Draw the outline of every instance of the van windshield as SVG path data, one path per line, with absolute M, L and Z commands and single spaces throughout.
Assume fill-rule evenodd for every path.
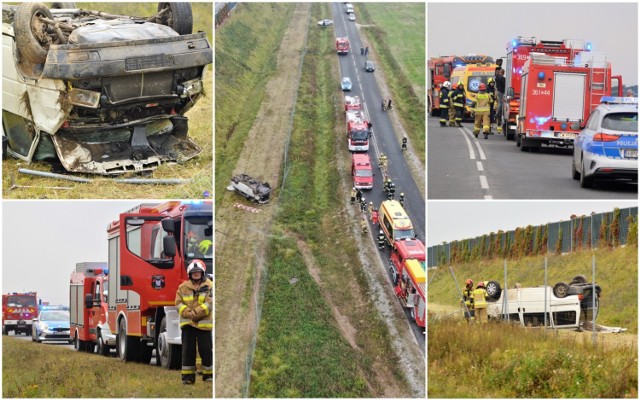
M 393 233 L 394 239 L 395 240 L 411 239 L 415 237 L 414 230 L 412 229 L 402 229 L 404 230 L 395 229 Z
M 356 169 L 355 174 L 355 176 L 360 177 L 371 177 L 372 175 L 372 170 L 370 169 Z
M 352 140 L 359 140 L 357 141 L 367 140 L 368 136 L 368 131 L 366 130 L 352 130 L 351 133 Z

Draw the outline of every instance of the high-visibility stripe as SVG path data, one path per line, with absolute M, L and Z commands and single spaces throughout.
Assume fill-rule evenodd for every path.
M 200 294 L 198 297 L 198 302 L 199 304 L 203 304 L 206 300 L 206 294 Z
M 211 323 L 200 323 L 200 321 L 197 325 L 198 328 L 212 328 L 213 326 L 213 324 Z
M 182 298 L 182 300 L 186 302 L 189 301 L 193 301 L 194 298 L 193 295 L 183 295 Z
M 181 305 L 179 309 L 178 310 L 178 314 L 181 315 L 185 308 L 186 310 L 187 306 L 188 305 L 183 305 L 185 304 Z
M 209 306 L 208 308 L 207 304 L 203 303 L 202 305 L 201 303 L 201 306 L 205 311 L 206 314 L 204 315 L 209 315 L 210 313 Z

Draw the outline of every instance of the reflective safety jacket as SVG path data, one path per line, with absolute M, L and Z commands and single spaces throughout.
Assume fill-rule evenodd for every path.
M 448 108 L 449 106 L 449 91 L 446 87 L 442 87 L 439 96 L 440 104 L 439 102 L 439 107 L 442 108 Z
M 199 329 L 211 331 L 213 328 L 213 320 L 211 311 L 213 303 L 212 294 L 213 284 L 211 280 L 207 278 L 197 289 L 189 279 L 181 284 L 176 292 L 175 304 L 180 317 L 180 328 L 189 325 Z
M 482 308 L 486 308 L 487 306 L 486 298 L 487 294 L 486 290 L 483 288 L 478 288 L 473 291 L 474 307 L 475 309 Z
M 490 110 L 491 95 L 486 92 L 485 92 L 480 91 L 477 95 L 476 99 L 475 112 L 476 114 L 480 113 L 489 112 Z
M 457 108 L 461 108 L 464 107 L 465 101 L 465 94 L 464 90 L 457 89 L 452 93 L 453 106 Z
M 474 304 L 473 305 L 474 300 L 473 296 L 473 292 L 474 292 L 471 287 L 471 289 L 467 289 L 465 288 L 462 293 L 463 293 L 463 300 L 466 304 L 469 310 L 473 310 Z

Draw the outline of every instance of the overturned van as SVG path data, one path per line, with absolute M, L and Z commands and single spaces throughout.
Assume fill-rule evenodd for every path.
M 202 149 L 188 135 L 188 121 L 184 115 L 203 94 L 203 75 L 205 66 L 212 63 L 212 50 L 205 33 L 191 34 L 193 21 L 190 3 L 158 3 L 158 14 L 144 19 L 73 8 L 51 9 L 41 3 L 23 3 L 18 6 L 3 5 L 3 133 L 8 142 L 8 154 L 26 161 L 58 159 L 67 171 L 111 175 L 134 171 L 153 170 L 162 163 L 187 161 L 199 154 Z
M 580 328 L 582 322 L 591 321 L 597 316 L 601 289 L 599 285 L 594 285 L 587 282 L 583 275 L 578 275 L 568 284 L 560 282 L 553 286 L 523 287 L 502 290 L 498 282 L 490 280 L 486 285 L 488 296 L 487 314 L 490 319 L 514 321 L 524 326 L 545 326 L 545 312 L 546 314 L 546 326 L 554 328 Z M 595 299 L 592 293 L 595 286 Z M 545 292 L 546 294 L 546 311 L 545 308 Z

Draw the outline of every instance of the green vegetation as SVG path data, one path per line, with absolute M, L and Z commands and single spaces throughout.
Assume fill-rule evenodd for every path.
M 379 62 L 394 101 L 395 109 L 399 111 L 404 127 L 422 162 L 425 163 L 425 152 L 419 149 L 425 149 L 425 78 L 426 74 L 425 35 L 425 4 L 421 3 L 356 3 L 359 19 L 358 23 L 362 24 L 360 32 L 367 38 Z
M 132 363 L 123 363 L 117 359 L 77 352 L 54 345 L 39 344 L 11 337 L 2 336 L 2 394 L 4 398 L 126 398 L 142 397 L 155 398 L 212 398 L 212 385 L 199 380 L 192 386 L 183 386 L 181 382 L 180 371 L 171 371 L 152 366 Z
M 335 152 L 340 129 L 336 126 L 340 112 L 339 96 L 335 96 L 336 57 L 332 47 L 333 31 L 312 28 L 309 32 L 308 50 L 305 56 L 289 153 L 291 163 L 279 204 L 281 209 L 269 243 L 268 256 L 269 274 L 251 380 L 249 397 L 373 397 L 384 392 L 375 376 L 383 370 L 397 381 L 399 375 L 385 325 L 371 310 L 373 306 L 365 295 L 367 283 L 360 266 L 354 242 L 344 236 L 346 227 L 341 202 L 340 185 L 336 184 L 339 174 L 337 157 L 346 157 L 346 152 Z M 339 311 L 346 313 L 356 333 L 354 340 L 360 349 L 352 348 L 339 330 L 327 299 L 327 295 Z M 329 4 L 313 4 L 311 22 L 330 12 Z M 323 283 L 318 286 L 307 270 L 310 262 L 315 263 Z M 311 261 L 301 253 L 296 240 L 305 241 L 312 254 Z M 384 367 L 374 371 L 376 360 L 384 360 Z M 291 278 L 297 278 L 297 282 L 291 283 Z
M 582 339 L 561 335 L 557 332 L 523 328 L 506 324 L 470 325 L 463 321 L 438 321 L 430 320 L 428 324 L 429 384 L 428 397 L 515 398 L 604 398 L 637 397 L 637 341 L 625 345 L 592 347 L 589 336 Z M 637 304 L 637 296 L 632 303 Z
M 285 31 L 292 16 L 295 5 L 288 3 L 243 3 L 233 12 L 233 18 L 229 18 L 218 31 L 216 42 L 216 124 L 215 136 L 216 150 L 216 173 L 215 188 L 219 200 L 224 192 L 253 123 L 264 99 L 266 85 L 276 69 L 276 60 L 273 56 L 277 51 Z
M 598 319 L 598 323 L 609 326 L 621 326 L 636 334 L 638 330 L 638 295 L 637 278 L 638 250 L 636 246 L 625 246 L 627 247 L 598 249 L 591 251 L 585 250 L 563 255 L 548 255 L 548 283 L 552 286 L 557 282 L 569 282 L 575 275 L 582 274 L 590 279 L 592 268 L 592 255 L 596 258 L 596 280 L 602 289 Z M 509 287 L 518 282 L 524 287 L 542 285 L 544 281 L 544 256 L 531 256 L 507 262 Z M 469 277 L 476 282 L 480 280 L 496 280 L 502 283 L 504 274 L 504 260 L 492 260 L 472 263 L 453 264 L 453 269 L 460 284 Z M 428 302 L 458 306 L 459 297 L 447 265 L 440 267 L 429 287 Z

